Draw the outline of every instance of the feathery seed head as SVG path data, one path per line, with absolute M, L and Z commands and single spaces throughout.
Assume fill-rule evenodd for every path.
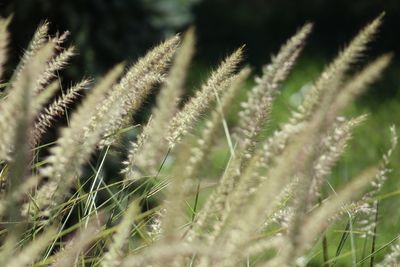
M 129 180 L 139 178 L 140 174 L 132 169 L 136 168 L 142 172 L 143 176 L 155 176 L 163 159 L 168 149 L 168 145 L 165 139 L 165 132 L 168 128 L 169 122 L 177 112 L 180 98 L 184 90 L 184 84 L 186 80 L 187 71 L 193 55 L 195 43 L 194 29 L 190 28 L 185 34 L 181 45 L 176 51 L 170 71 L 161 88 L 156 100 L 156 106 L 152 111 L 152 116 L 148 123 L 143 130 L 138 139 L 141 145 L 132 144 L 124 172 L 126 172 L 125 179 Z M 145 139 L 141 136 L 146 135 Z M 134 171 L 129 174 L 130 170 Z M 142 140 L 147 139 L 143 143 Z M 136 154 L 140 154 L 137 158 Z
M 180 140 L 189 130 L 201 114 L 201 113 L 205 111 L 210 104 L 210 102 L 214 100 L 215 96 L 215 92 L 219 94 L 224 89 L 228 86 L 229 79 L 233 74 L 241 60 L 244 47 L 240 47 L 222 62 L 216 71 L 213 72 L 208 80 L 195 95 L 176 115 L 171 121 L 167 138 L 170 148 L 173 148 Z
M 100 147 L 112 144 L 116 131 L 128 121 L 133 113 L 137 111 L 150 92 L 153 86 L 161 81 L 166 70 L 171 60 L 180 41 L 179 36 L 174 36 L 168 40 L 153 49 L 140 59 L 129 69 L 118 84 L 114 86 L 108 97 L 103 101 L 102 105 L 97 108 L 97 114 L 91 120 L 94 125 L 96 121 L 102 118 L 106 112 L 111 119 L 103 125 L 104 130 L 102 139 L 99 143 Z
M 2 77 L 3 69 L 7 59 L 7 55 L 8 49 L 7 49 L 9 41 L 9 34 L 7 29 L 9 24 L 11 20 L 11 17 L 10 17 L 6 19 L 2 18 L 0 18 L 0 80 Z
M 309 117 L 319 104 L 322 96 L 330 98 L 336 94 L 345 77 L 346 73 L 349 69 L 360 57 L 366 49 L 367 45 L 373 38 L 382 22 L 383 14 L 382 14 L 361 30 L 345 49 L 339 53 L 339 54 L 332 63 L 328 65 L 306 96 L 302 104 L 299 108 L 301 119 Z M 299 119 L 294 120 L 298 121 Z

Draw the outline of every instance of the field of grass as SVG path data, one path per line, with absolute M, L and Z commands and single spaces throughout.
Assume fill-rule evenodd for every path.
M 348 148 L 338 162 L 328 180 L 334 189 L 338 189 L 345 185 L 354 175 L 365 167 L 379 161 L 382 155 L 389 145 L 390 136 L 389 127 L 393 125 L 399 125 L 400 119 L 398 115 L 400 111 L 400 98 L 384 98 L 381 103 L 377 101 L 373 102 L 358 100 L 351 104 L 345 111 L 346 116 L 350 117 L 362 114 L 368 114 L 368 119 L 354 131 L 353 137 L 348 144 Z M 301 99 L 321 72 L 327 63 L 321 60 L 301 58 L 286 82 L 282 86 L 273 107 L 269 122 L 263 131 L 263 135 L 268 136 L 284 122 L 290 118 L 291 111 L 299 105 Z M 381 192 L 377 197 L 379 201 L 379 209 L 376 239 L 376 246 L 379 250 L 375 257 L 380 260 L 389 250 L 389 246 L 400 236 L 400 228 L 397 224 L 400 220 L 400 213 L 395 211 L 400 204 L 400 179 L 399 181 L 400 166 L 395 163 L 400 162 L 400 154 L 397 150 L 393 155 L 390 166 L 391 172 Z M 368 267 L 371 244 L 371 237 L 363 238 L 361 232 L 356 229 L 354 231 L 355 243 L 355 248 L 351 247 L 350 240 L 347 238 L 339 258 L 335 266 L 348 266 L 352 256 L 351 250 L 356 250 L 357 260 L 362 265 L 362 260 L 366 258 L 363 265 Z M 343 234 L 349 221 L 345 216 L 342 220 L 331 227 L 327 237 L 329 253 L 333 261 Z M 226 159 L 229 153 L 225 145 L 221 145 L 211 160 L 211 166 L 207 166 L 206 172 L 212 177 L 218 176 L 219 167 Z M 240 109 L 240 102 L 246 100 L 246 94 L 254 85 L 254 77 L 250 77 L 247 81 L 239 97 L 233 105 L 232 110 Z M 323 261 L 323 255 L 322 239 L 311 254 L 313 258 L 310 266 L 321 266 Z M 233 112 L 226 114 L 227 121 L 231 124 L 236 124 L 238 119 L 237 114 Z M 194 68 L 196 73 L 208 73 L 207 66 L 199 65 Z M 329 185 L 325 184 L 323 190 L 325 195 L 331 194 L 332 190 Z M 211 190 L 207 188 L 204 192 L 203 201 L 210 194 Z M 380 86 L 384 86 L 384 74 Z M 369 90 L 378 90 L 373 85 Z M 355 218 L 354 224 L 357 225 L 357 218 Z M 227 143 L 224 139 L 220 143 Z M 195 84 L 200 81 L 195 80 Z M 368 91 L 364 94 L 368 96 Z
M 400 256 L 398 233 L 400 184 L 398 180 L 400 153 L 396 150 L 399 101 L 394 98 L 374 106 L 356 99 L 383 76 L 393 56 L 386 54 L 365 62 L 360 59 L 381 24 L 382 15 L 365 27 L 329 64 L 303 58 L 296 64 L 313 26 L 307 23 L 289 39 L 259 73 L 252 73 L 248 67 L 241 67 L 244 51 L 242 46 L 226 57 L 217 67 L 190 66 L 196 42 L 193 28 L 181 36 L 177 35 L 156 46 L 134 64 L 119 64 L 94 81 L 86 78 L 67 89 L 60 87 L 58 71 L 64 68 L 74 53 L 74 47 L 63 48 L 66 35 L 48 36 L 48 23 L 41 24 L 11 78 L 3 84 L 0 102 L 0 155 L 2 191 L 0 198 L 0 262 L 7 267 L 32 266 L 203 266 L 398 266 Z M 0 19 L 0 75 L 6 65 L 9 19 Z M 149 115 L 140 126 L 131 118 L 139 115 L 151 95 L 156 98 Z M 57 127 L 57 135 L 53 141 L 44 141 L 43 136 L 54 128 L 60 118 L 66 119 L 66 125 Z M 198 84 L 190 95 L 185 95 L 187 84 Z M 69 108 L 80 99 L 76 109 Z

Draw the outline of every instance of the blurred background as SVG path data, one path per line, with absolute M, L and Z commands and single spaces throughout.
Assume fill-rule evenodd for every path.
M 304 23 L 310 21 L 315 23 L 315 28 L 302 59 L 320 65 L 324 64 L 365 24 L 382 12 L 386 12 L 385 24 L 367 56 L 371 57 L 383 52 L 400 52 L 400 35 L 396 33 L 400 26 L 400 4 L 398 0 L 337 0 L 333 1 L 315 0 L 142 0 L 60 0 L 56 1 L 42 0 L 18 1 L 0 0 L 0 15 L 5 16 L 14 15 L 11 26 L 13 63 L 18 60 L 38 24 L 45 19 L 52 22 L 52 32 L 70 30 L 72 42 L 77 46 L 79 54 L 67 72 L 68 79 L 78 80 L 83 75 L 97 75 L 103 73 L 116 63 L 128 59 L 134 59 L 165 37 L 184 30 L 190 25 L 195 25 L 198 35 L 198 46 L 196 64 L 208 66 L 213 64 L 235 48 L 243 44 L 247 46 L 247 62 L 257 70 L 261 65 L 267 63 L 271 54 L 277 51 L 280 45 Z M 383 98 L 397 94 L 396 74 L 392 69 L 385 78 L 386 85 L 384 90 L 380 90 L 373 97 Z
M 62 75 L 64 83 L 76 82 L 85 76 L 95 77 L 102 74 L 113 65 L 124 60 L 132 61 L 163 39 L 194 25 L 197 32 L 198 40 L 197 51 L 188 83 L 188 93 L 199 83 L 220 60 L 237 47 L 246 44 L 246 63 L 252 67 L 255 74 L 259 74 L 263 64 L 268 63 L 271 55 L 277 52 L 281 44 L 306 22 L 310 21 L 315 24 L 315 28 L 301 57 L 297 66 L 285 84 L 274 108 L 270 126 L 265 132 L 271 131 L 287 118 L 291 108 L 296 105 L 300 89 L 307 87 L 345 44 L 366 24 L 382 12 L 386 12 L 383 27 L 358 67 L 382 53 L 393 52 L 395 56 L 392 65 L 385 73 L 380 82 L 376 83 L 369 91 L 348 109 L 348 115 L 366 113 L 370 114 L 368 122 L 357 130 L 348 150 L 332 175 L 332 185 L 339 186 L 365 167 L 379 160 L 383 151 L 389 146 L 389 126 L 395 124 L 400 128 L 400 44 L 400 0 L 337 0 L 333 1 L 315 0 L 113 0 L 60 0 L 56 1 L 42 0 L 16 1 L 0 0 L 0 16 L 14 15 L 11 25 L 11 54 L 9 74 L 18 61 L 39 23 L 44 20 L 50 20 L 53 34 L 66 30 L 71 31 L 71 43 L 77 46 L 78 53 L 68 69 Z M 400 233 L 399 193 L 400 155 L 397 149 L 393 159 L 393 172 L 381 196 L 380 223 L 378 227 L 378 247 L 391 240 Z M 333 243 L 332 250 L 336 249 L 337 237 L 332 236 Z

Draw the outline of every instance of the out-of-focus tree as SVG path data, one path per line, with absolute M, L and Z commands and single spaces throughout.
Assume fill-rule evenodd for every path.
M 12 43 L 11 47 L 14 57 L 12 61 L 16 62 L 22 53 L 22 49 L 30 39 L 37 25 L 45 19 L 51 22 L 53 32 L 68 30 L 72 32 L 71 41 L 78 47 L 79 56 L 75 60 L 72 68 L 66 75 L 77 80 L 82 73 L 93 75 L 102 73 L 117 62 L 128 59 L 134 59 L 143 53 L 153 45 L 165 37 L 183 29 L 193 20 L 191 9 L 196 0 L 158 0 L 154 1 L 144 0 L 133 1 L 127 0 L 65 0 L 53 1 L 41 0 L 19 1 L 5 1 L 0 4 L 0 15 L 5 16 L 14 15 L 11 25 Z

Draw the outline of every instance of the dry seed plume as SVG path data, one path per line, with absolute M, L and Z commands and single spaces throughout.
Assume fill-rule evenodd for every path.
M 195 95 L 176 115 L 170 122 L 168 134 L 167 138 L 170 148 L 173 148 L 183 135 L 187 133 L 201 114 L 205 111 L 210 104 L 210 102 L 214 100 L 215 96 L 214 89 L 218 94 L 226 87 L 226 83 L 235 71 L 242 58 L 243 48 L 242 46 L 224 60 L 217 69 L 212 73 L 207 81 Z
M 1 142 L 0 147 L 0 159 L 11 160 L 10 153 L 13 149 L 10 145 L 16 133 L 17 121 L 21 119 L 21 111 L 25 108 L 20 105 L 23 103 L 22 99 L 26 99 L 28 101 L 32 101 L 32 108 L 35 107 L 32 111 L 32 117 L 37 111 L 41 107 L 34 104 L 30 96 L 33 96 L 33 90 L 35 81 L 43 70 L 48 59 L 52 56 L 54 49 L 54 44 L 48 43 L 35 54 L 30 60 L 25 63 L 27 65 L 21 71 L 20 76 L 13 80 L 9 86 L 10 89 L 6 99 L 0 103 L 0 138 L 5 142 Z
M 123 171 L 126 175 L 125 179 L 132 180 L 139 178 L 140 175 L 144 176 L 155 175 L 168 149 L 168 144 L 165 139 L 165 132 L 168 128 L 169 123 L 178 110 L 178 105 L 183 91 L 188 69 L 194 52 L 195 39 L 194 34 L 194 29 L 190 29 L 184 36 L 181 46 L 177 50 L 170 71 L 161 88 L 156 100 L 156 106 L 152 111 L 151 119 L 144 128 L 137 142 L 132 142 L 127 161 L 125 163 L 126 166 Z M 136 167 L 139 171 L 135 171 Z M 140 171 L 144 172 L 141 175 Z
M 47 64 L 46 70 L 42 73 L 41 77 L 37 80 L 37 84 L 35 90 L 36 94 L 37 93 L 43 90 L 46 84 L 48 84 L 53 78 L 57 77 L 57 72 L 61 70 L 66 67 L 69 62 L 70 58 L 72 58 L 75 54 L 75 48 L 72 46 L 62 51 L 57 55 L 50 60 Z
M 91 121 L 92 125 L 96 125 L 98 120 L 101 120 L 105 116 L 109 116 L 109 121 L 102 124 L 104 131 L 100 142 L 100 146 L 104 146 L 112 144 L 115 139 L 115 134 L 118 129 L 123 126 L 132 114 L 137 111 L 145 99 L 150 93 L 155 84 L 160 82 L 167 69 L 180 41 L 180 36 L 174 36 L 156 47 L 146 54 L 146 56 L 140 59 L 128 70 L 119 83 L 115 85 L 113 89 L 108 96 L 97 109 L 97 113 L 92 117 Z
M 48 40 L 49 22 L 45 21 L 39 25 L 32 39 L 29 44 L 27 49 L 24 53 L 16 69 L 13 74 L 13 77 L 10 79 L 13 80 L 20 75 L 25 66 L 36 54 L 43 46 L 47 41 Z
M 37 122 L 36 122 L 34 127 L 36 140 L 40 139 L 40 136 L 46 132 L 50 128 L 57 117 L 63 116 L 68 106 L 72 104 L 79 96 L 80 92 L 88 88 L 91 82 L 90 80 L 85 79 L 80 82 L 67 89 L 67 92 L 56 99 L 42 111 L 38 118 Z
M 6 19 L 0 18 L 0 79 L 2 78 L 3 70 L 5 64 L 7 59 L 7 55 L 9 39 L 9 34 L 7 28 L 10 22 L 11 18 Z M 2 81 L 1 79 L 0 82 Z
M 357 35 L 343 51 L 342 50 L 332 63 L 328 65 L 312 88 L 306 96 L 303 103 L 299 108 L 299 114 L 294 113 L 294 118 L 296 121 L 309 117 L 321 101 L 321 96 L 325 96 L 335 95 L 344 78 L 346 73 L 351 67 L 362 55 L 366 49 L 368 44 L 373 38 L 382 23 L 383 13 L 374 20 L 359 32 Z

